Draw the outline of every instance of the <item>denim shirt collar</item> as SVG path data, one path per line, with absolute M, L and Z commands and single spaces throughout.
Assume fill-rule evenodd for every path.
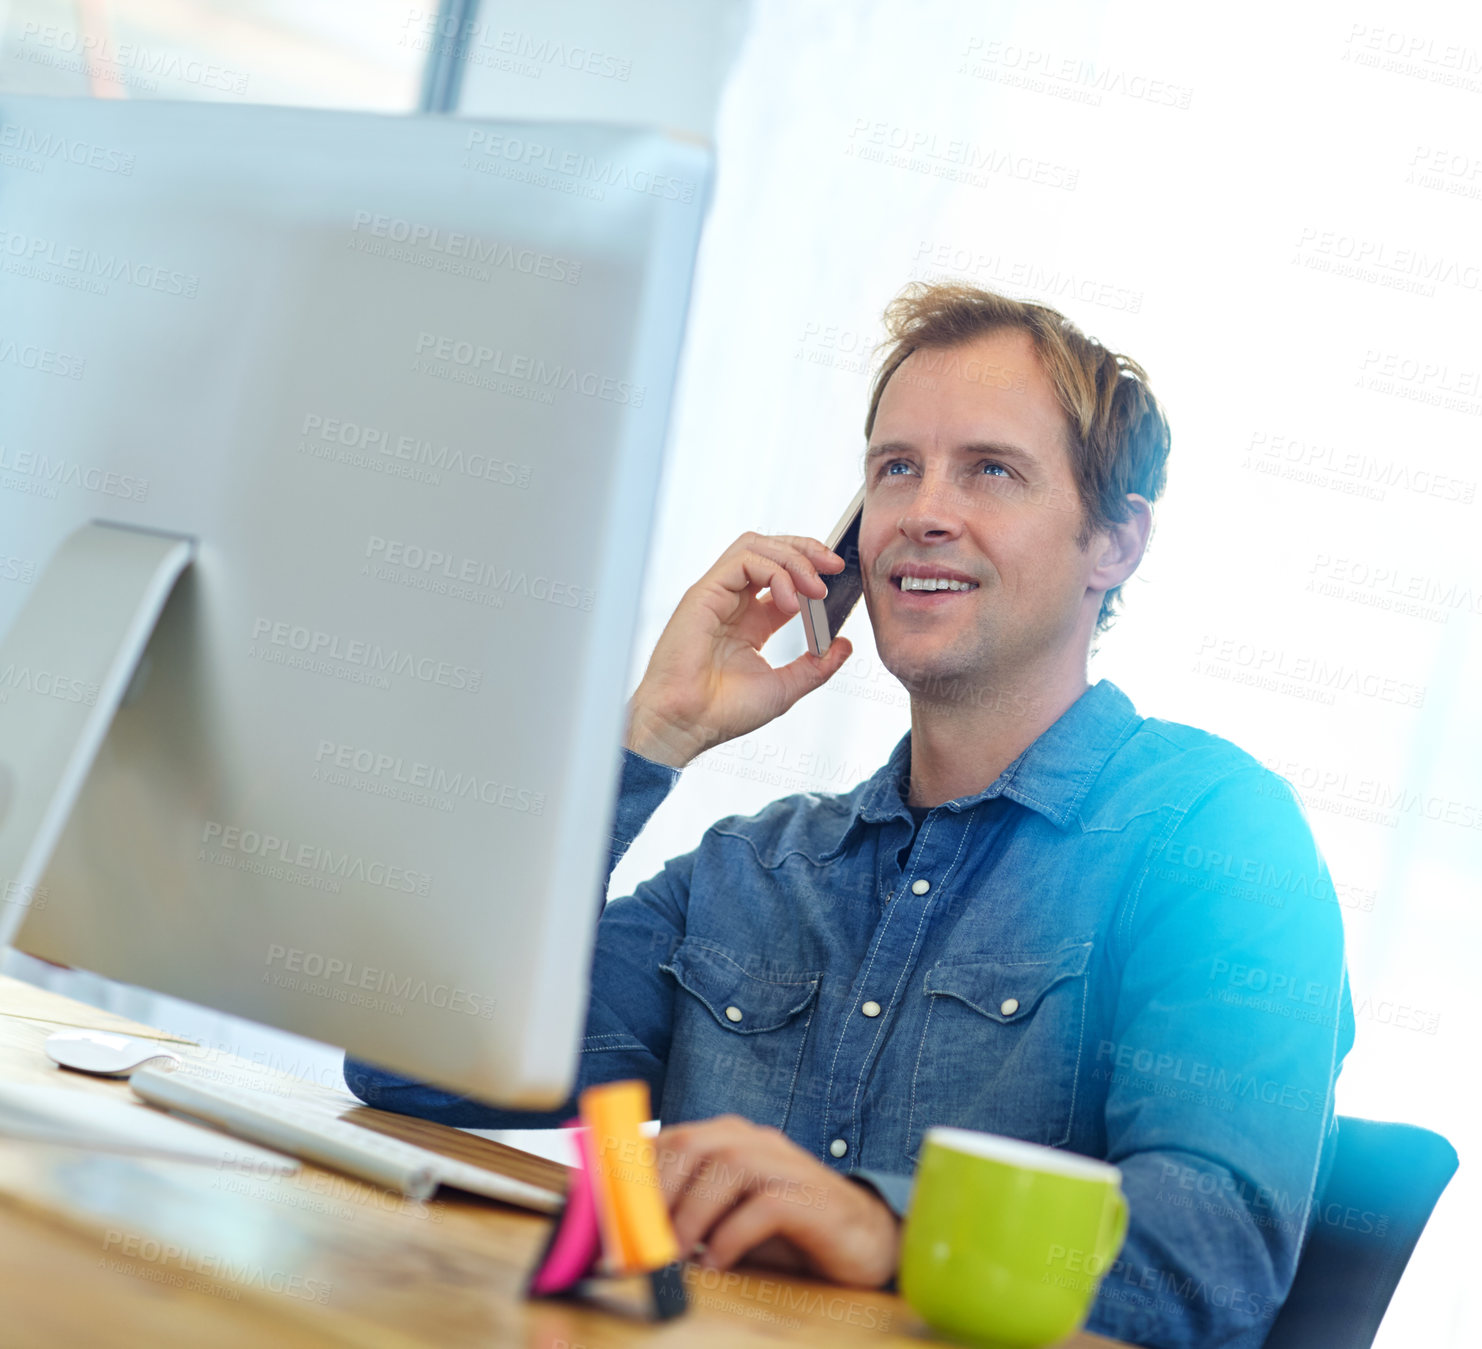
M 1130 699 L 1112 682 L 1103 678 L 1092 686 L 1010 764 L 991 785 L 976 794 L 947 802 L 944 807 L 957 813 L 1003 795 L 1043 815 L 1063 831 L 1075 817 L 1083 798 L 1114 751 L 1132 734 L 1140 720 Z M 905 800 L 909 781 L 911 734 L 908 730 L 897 744 L 886 764 L 863 785 L 853 819 L 867 823 L 882 823 L 894 818 L 911 819 Z

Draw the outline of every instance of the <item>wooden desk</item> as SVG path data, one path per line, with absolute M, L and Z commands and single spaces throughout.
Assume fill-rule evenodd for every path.
M 691 1311 L 660 1327 L 607 1312 L 522 1298 L 522 1283 L 548 1229 L 548 1218 L 462 1194 L 422 1205 L 307 1164 L 297 1176 L 245 1176 L 202 1165 L 122 1156 L 0 1138 L 0 1334 L 6 1346 L 249 1349 L 333 1345 L 361 1349 L 517 1345 L 532 1349 L 601 1349 L 639 1345 L 736 1347 L 806 1344 L 817 1348 L 919 1346 L 929 1334 L 900 1298 L 757 1270 L 687 1271 Z M 207 1053 L 183 1041 L 14 980 L 0 977 L 0 1076 L 134 1100 L 126 1084 L 57 1070 L 43 1054 L 43 1040 L 62 1025 L 157 1037 L 188 1058 Z M 238 1059 L 232 1063 L 286 1095 L 318 1100 L 339 1095 Z M 1115 1342 L 1085 1333 L 1067 1342 L 1067 1349 L 1105 1349 Z

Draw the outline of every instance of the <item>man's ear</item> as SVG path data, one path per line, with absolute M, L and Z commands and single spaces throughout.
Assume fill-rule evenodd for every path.
M 1088 579 L 1088 588 L 1103 592 L 1123 583 L 1133 574 L 1143 557 L 1150 535 L 1153 521 L 1151 504 L 1143 497 L 1133 492 L 1126 495 L 1129 513 L 1125 521 L 1112 525 L 1097 536 L 1096 565 Z

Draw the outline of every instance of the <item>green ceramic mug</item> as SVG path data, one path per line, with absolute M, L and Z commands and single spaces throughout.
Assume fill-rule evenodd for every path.
M 1101 1278 L 1121 1249 L 1129 1214 L 1116 1166 L 1060 1150 L 966 1129 L 937 1127 L 927 1130 L 902 1239 L 899 1286 L 906 1301 L 936 1332 L 982 1349 L 1040 1349 L 1072 1334 L 1085 1320 Z

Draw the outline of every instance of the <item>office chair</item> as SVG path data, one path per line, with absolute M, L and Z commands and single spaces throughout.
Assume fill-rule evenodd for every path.
M 1264 1349 L 1369 1349 L 1401 1276 L 1436 1203 L 1458 1165 L 1457 1154 L 1445 1138 L 1421 1127 L 1339 1116 L 1335 1158 L 1288 1296 L 1264 1342 Z

